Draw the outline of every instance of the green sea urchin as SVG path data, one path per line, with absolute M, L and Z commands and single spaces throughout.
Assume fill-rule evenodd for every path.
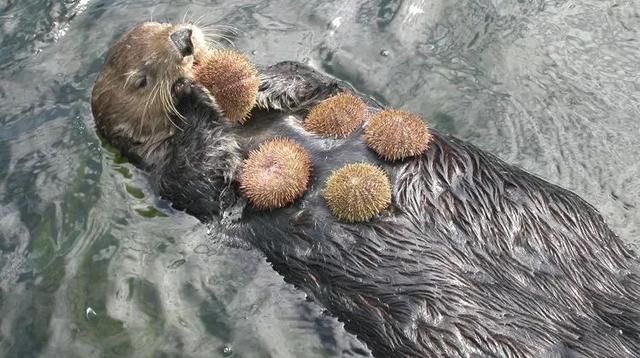
M 283 207 L 290 204 L 303 195 L 307 187 L 311 170 L 311 159 L 302 146 L 290 139 L 273 139 L 264 143 L 257 149 L 251 152 L 244 162 L 240 175 L 240 189 L 243 194 L 252 205 L 258 209 L 274 209 Z
M 386 160 L 394 161 L 403 159 L 421 154 L 428 149 L 431 139 L 431 135 L 425 122 L 418 116 L 412 113 L 396 110 L 384 110 L 372 117 L 365 128 L 364 134 L 367 145 L 381 157 Z
M 194 77 L 208 89 L 214 97 L 228 119 L 234 122 L 242 124 L 248 119 L 250 112 L 256 103 L 258 88 L 260 83 L 255 66 L 242 54 L 236 51 L 228 50 L 218 50 L 205 55 L 195 69 Z
M 384 170 L 371 164 L 363 163 L 356 163 L 347 165 L 333 172 L 326 182 L 324 190 L 324 197 L 334 216 L 343 221 L 352 223 L 367 221 L 379 214 L 389 205 L 391 198 L 391 190 L 389 180 Z
M 304 124 L 304 128 L 308 131 L 319 135 L 323 137 L 343 138 L 349 136 L 362 122 L 366 116 L 368 111 L 366 103 L 359 98 L 349 93 L 344 92 L 331 97 L 315 106 L 311 110 L 305 119 Z

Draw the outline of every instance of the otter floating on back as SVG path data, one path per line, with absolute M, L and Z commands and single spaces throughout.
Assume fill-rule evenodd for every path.
M 92 94 L 92 108 L 99 133 L 149 172 L 161 196 L 204 221 L 214 223 L 221 233 L 247 241 L 260 249 L 285 280 L 301 288 L 343 322 L 347 330 L 356 334 L 379 357 L 640 357 L 640 281 L 638 259 L 607 226 L 596 210 L 576 195 L 506 163 L 468 143 L 431 130 L 428 150 L 405 160 L 385 161 L 368 147 L 362 128 L 340 139 L 326 138 L 306 131 L 303 120 L 312 107 L 348 88 L 300 64 L 287 62 L 257 70 L 261 82 L 252 118 L 241 126 L 226 119 L 212 94 L 193 80 L 193 66 L 207 50 L 203 33 L 195 26 L 145 23 L 126 33 L 111 49 Z M 302 146 L 313 164 L 308 190 L 290 205 L 267 211 L 253 208 L 242 197 L 239 181 L 242 161 L 261 144 L 277 137 L 288 138 Z M 323 195 L 323 185 L 337 168 L 363 162 L 379 167 L 388 175 L 391 203 L 368 223 L 349 224 L 334 217 Z M 382 110 L 370 104 L 372 113 Z

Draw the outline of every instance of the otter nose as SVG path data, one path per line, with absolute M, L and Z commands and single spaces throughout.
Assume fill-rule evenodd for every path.
M 193 44 L 191 39 L 192 33 L 192 29 L 182 29 L 177 31 L 176 31 L 170 35 L 171 39 L 181 55 L 185 57 L 193 54 Z

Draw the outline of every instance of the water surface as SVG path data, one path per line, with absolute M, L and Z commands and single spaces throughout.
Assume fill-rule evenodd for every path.
M 220 33 L 260 64 L 296 59 L 346 81 L 385 104 L 421 113 L 434 127 L 467 140 L 488 151 L 581 195 L 601 211 L 612 227 L 629 245 L 640 248 L 640 147 L 637 140 L 640 135 L 640 3 L 636 0 L 363 0 L 306 1 L 284 0 L 247 1 L 0 0 L 0 357 L 367 357 L 366 350 L 334 320 L 273 272 L 260 253 L 246 248 L 231 247 L 211 239 L 206 227 L 186 215 L 173 211 L 149 191 L 145 176 L 97 139 L 89 106 L 90 90 L 109 46 L 124 31 L 139 21 L 194 19 L 217 26 Z

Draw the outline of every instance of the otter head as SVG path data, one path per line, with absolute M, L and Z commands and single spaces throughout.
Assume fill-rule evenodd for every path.
M 172 87 L 180 78 L 192 78 L 194 64 L 208 51 L 204 33 L 197 27 L 190 24 L 175 25 L 163 23 L 147 22 L 139 25 L 125 33 L 111 48 L 101 72 L 97 79 L 92 92 L 92 109 L 98 132 L 131 158 L 145 164 L 152 164 L 158 160 L 167 140 L 176 129 L 174 119 L 180 117 L 175 108 Z

